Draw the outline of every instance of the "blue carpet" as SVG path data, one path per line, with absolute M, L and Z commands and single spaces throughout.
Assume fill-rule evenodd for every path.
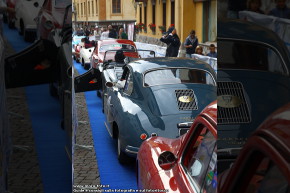
M 100 175 L 101 185 L 109 185 L 111 189 L 137 189 L 136 177 L 135 170 L 135 164 L 126 166 L 122 165 L 118 162 L 117 155 L 117 141 L 112 139 L 108 133 L 104 125 L 105 116 L 102 112 L 102 103 L 101 99 L 96 96 L 96 91 L 85 92 L 86 102 L 87 104 L 89 117 L 92 130 L 94 144 L 96 152 L 97 162 Z M 76 63 L 74 60 L 74 66 L 81 75 L 86 72 L 80 63 Z
M 60 111 L 60 105 L 58 100 L 50 96 L 48 85 L 44 85 L 30 86 L 25 88 L 26 95 L 30 114 L 37 152 L 40 168 L 44 191 L 44 193 L 72 193 L 72 184 L 71 163 L 68 158 L 65 151 L 65 132 L 60 127 L 60 120 L 61 116 Z M 17 30 L 12 30 L 7 27 L 7 25 L 4 25 L 4 35 L 17 53 L 31 44 L 23 41 L 23 37 L 18 35 Z

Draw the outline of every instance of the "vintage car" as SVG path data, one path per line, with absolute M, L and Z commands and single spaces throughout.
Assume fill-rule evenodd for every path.
M 135 44 L 134 42 L 130 40 L 114 39 L 108 39 L 106 40 L 100 40 L 96 42 L 96 45 L 91 58 L 91 64 L 92 68 L 97 68 L 101 65 L 102 65 L 104 59 L 105 51 L 110 50 L 124 49 L 131 50 L 133 51 L 137 49 Z M 138 57 L 138 52 L 124 52 L 125 55 L 129 57 Z M 107 55 L 106 58 L 108 60 L 114 60 L 115 53 L 110 53 L 110 55 Z
M 57 29 L 62 29 L 64 15 L 65 13 L 66 7 L 72 3 L 70 0 L 45 0 L 36 18 L 37 28 L 37 35 L 38 39 L 46 39 L 51 40 L 52 36 L 50 36 L 54 33 L 50 33 L 54 30 Z
M 160 137 L 152 137 L 143 142 L 138 153 L 137 160 L 137 179 L 138 189 L 167 190 L 160 192 L 193 193 L 199 193 L 203 192 L 210 193 L 216 193 L 217 185 L 217 155 L 216 151 L 217 131 L 217 106 L 216 101 L 206 107 L 195 119 L 188 133 L 176 139 L 171 139 Z
M 231 154 L 236 152 L 244 145 L 247 139 L 270 114 L 280 107 L 290 102 L 290 55 L 283 41 L 272 31 L 261 26 L 246 21 L 226 20 L 220 20 L 218 23 L 218 44 L 219 48 L 218 69 L 218 89 L 217 93 L 218 109 L 218 132 L 219 134 L 218 147 L 222 152 L 222 149 Z M 230 151 L 228 150 L 236 148 L 237 151 Z
M 126 163 L 130 157 L 135 157 L 142 142 L 146 139 L 152 136 L 160 136 L 174 139 L 187 132 L 191 123 L 195 118 L 208 104 L 216 99 L 216 76 L 214 70 L 206 63 L 197 60 L 181 58 L 147 58 L 131 62 L 124 67 L 124 71 L 119 81 L 111 82 L 110 76 L 103 75 L 105 78 L 106 92 L 103 96 L 104 111 L 106 118 L 105 125 L 111 137 L 118 140 L 118 158 L 121 163 Z
M 7 20 L 6 22 L 8 23 L 8 27 L 10 28 L 14 28 L 15 26 L 15 14 L 9 13 L 10 12 L 4 14 L 5 19 L 3 20 Z M 6 3 L 7 7 L 14 9 L 15 9 L 16 0 L 6 0 Z
M 88 70 L 91 66 L 90 63 L 91 65 L 90 61 L 92 53 L 94 49 L 94 47 L 89 47 L 94 45 L 92 43 L 90 46 L 89 45 L 87 49 L 86 46 L 81 49 L 80 48 L 79 55 L 79 61 L 80 61 L 82 66 L 86 69 Z
M 36 37 L 36 31 L 37 27 L 36 24 L 35 19 L 42 5 L 44 0 L 18 0 L 20 1 L 16 1 L 15 10 L 16 11 L 15 18 L 16 16 L 15 26 L 18 30 L 20 34 L 24 36 L 24 40 L 27 41 L 33 41 Z
M 218 192 L 227 193 L 253 193 L 257 192 L 262 193 L 289 193 L 290 187 L 290 145 L 289 141 L 290 137 L 290 102 L 288 104 L 282 107 L 267 118 L 248 140 L 240 153 L 238 158 L 229 170 L 220 173 L 218 165 L 218 187 Z

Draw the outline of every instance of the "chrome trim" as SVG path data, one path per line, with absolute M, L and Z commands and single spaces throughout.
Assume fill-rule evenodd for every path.
M 179 129 L 179 136 L 181 136 L 181 130 L 187 130 L 187 132 L 185 133 L 183 134 L 187 134 L 186 133 L 189 132 L 190 129 L 188 128 L 183 128 Z
M 138 154 L 138 150 L 137 152 L 129 150 L 128 148 L 132 147 L 130 148 L 136 148 L 138 147 L 135 147 L 127 145 L 125 151 L 125 152 L 134 154 Z M 140 148 L 138 148 L 138 149 L 139 149 Z
M 113 136 L 109 130 L 108 126 L 105 120 L 104 122 L 105 126 L 110 136 L 113 138 Z
M 194 123 L 192 122 L 181 122 L 183 123 L 179 123 L 177 124 L 178 128 L 183 128 L 192 127 L 190 126 Z
M 229 40 L 246 42 L 250 43 L 254 43 L 267 46 L 271 48 L 275 51 L 277 55 L 279 55 L 281 60 L 284 65 L 284 69 L 286 72 L 287 73 L 282 75 L 288 75 L 289 77 L 289 72 L 288 67 L 284 59 L 280 53 L 277 48 L 273 47 L 273 46 L 268 44 L 264 42 L 257 41 L 251 40 L 238 39 L 232 38 L 217 38 L 217 41 L 222 40 Z M 220 68 L 223 69 L 229 69 L 227 68 Z M 231 69 L 234 70 L 238 70 L 236 69 Z M 241 69 L 239 70 L 243 70 L 245 69 Z M 256 70 L 254 71 L 258 71 L 260 70 Z M 262 72 L 264 72 L 263 70 Z M 273 73 L 272 71 L 271 73 Z
M 161 67 L 159 68 L 155 68 L 149 69 L 143 72 L 142 74 L 143 80 L 142 79 L 143 85 L 143 87 L 147 88 L 150 87 L 162 85 L 172 85 L 171 83 L 167 84 L 158 84 L 151 86 L 145 86 L 145 77 L 146 73 L 151 72 L 149 71 L 153 71 L 165 69 L 185 69 L 198 70 L 206 72 L 211 76 L 214 81 L 214 85 L 212 86 L 217 86 L 217 77 L 215 78 L 212 73 L 206 70 L 197 68 L 181 67 Z M 187 83 L 190 84 L 199 84 L 199 85 L 202 83 Z M 186 84 L 184 83 L 179 83 L 182 84 Z M 208 85 L 210 84 L 205 84 Z M 213 70 L 214 72 L 214 69 Z

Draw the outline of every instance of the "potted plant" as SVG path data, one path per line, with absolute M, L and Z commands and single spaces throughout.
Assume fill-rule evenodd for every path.
M 145 26 L 146 28 L 145 24 L 140 22 L 141 23 L 139 23 L 136 25 L 140 32 L 141 31 L 142 31 L 143 28 L 145 32 Z
M 151 30 L 152 30 L 153 34 L 155 34 L 156 29 L 156 25 L 152 23 L 151 23 L 148 25 Z
M 161 33 L 164 33 L 166 31 L 166 27 L 164 26 L 159 26 L 159 31 L 160 29 Z

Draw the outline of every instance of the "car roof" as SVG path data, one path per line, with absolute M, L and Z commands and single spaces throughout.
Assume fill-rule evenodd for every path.
M 214 70 L 210 65 L 203 61 L 195 59 L 190 58 L 170 57 L 157 57 L 153 58 L 146 58 L 134 61 L 128 64 L 131 66 L 134 71 L 141 73 L 143 73 L 152 69 L 161 68 L 171 67 L 172 68 L 177 67 L 195 68 L 204 70 L 208 71 L 212 74 L 215 75 L 215 71 Z
M 267 44 L 272 46 L 276 48 L 283 56 L 283 58 L 287 58 L 286 64 L 290 62 L 289 53 L 285 44 L 278 36 L 275 32 L 271 30 L 257 24 L 242 20 L 237 20 L 221 19 L 218 21 L 217 36 L 218 40 L 226 38 L 227 39 L 237 39 L 241 40 L 257 42 Z M 288 67 L 290 67 L 289 64 Z
M 288 104 L 282 107 L 269 116 L 261 125 L 254 134 L 254 135 L 258 136 L 262 136 L 272 143 L 272 145 L 276 146 L 278 150 L 284 153 L 284 155 L 289 156 L 290 152 L 290 142 L 289 144 L 290 138 L 290 103 L 288 103 Z M 290 156 L 289 159 L 290 161 Z
M 136 47 L 135 43 L 134 42 L 130 40 L 120 39 L 107 39 L 105 40 L 99 40 L 98 42 L 101 44 L 112 44 L 116 43 L 127 44 L 134 45 Z

